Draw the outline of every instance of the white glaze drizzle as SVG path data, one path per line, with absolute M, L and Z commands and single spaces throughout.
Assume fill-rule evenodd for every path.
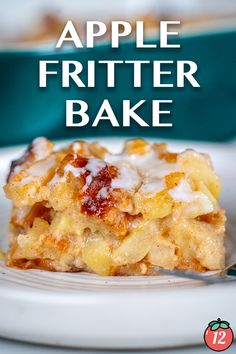
M 22 179 L 18 184 L 23 185 L 28 184 L 35 181 L 40 179 L 44 177 L 48 174 L 50 170 L 55 164 L 55 157 L 53 156 L 51 156 L 43 160 L 41 160 L 36 162 L 24 171 L 24 175 Z
M 118 170 L 119 172 L 119 176 L 116 178 L 112 180 L 111 187 L 115 189 L 116 188 L 128 190 L 135 190 L 141 183 L 141 177 L 140 177 L 135 169 L 128 168 L 123 166 L 121 166 Z
M 35 156 L 35 159 L 36 161 L 41 160 L 48 156 L 50 152 L 50 150 L 48 147 L 48 142 L 46 138 L 42 137 L 37 137 L 39 138 L 34 139 L 32 143 L 32 150 Z
M 166 187 L 164 179 L 154 179 L 152 179 L 148 178 L 144 179 L 143 183 L 140 189 L 139 188 L 139 192 L 146 194 L 150 197 L 154 196 L 158 193 L 164 190 Z
M 214 209 L 214 207 L 212 203 L 208 197 L 203 193 L 199 191 L 192 191 L 191 187 L 188 182 L 184 179 L 182 179 L 178 185 L 172 189 L 168 190 L 169 195 L 176 201 L 188 203 L 194 203 L 193 206 L 192 207 L 194 211 L 195 207 L 194 204 L 196 205 L 196 203 L 201 211 L 201 214 L 208 213 L 212 212 Z

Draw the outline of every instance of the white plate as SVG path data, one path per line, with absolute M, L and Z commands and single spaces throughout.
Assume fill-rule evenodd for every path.
M 1 262 L 0 269 L 0 336 L 9 338 L 46 344 L 96 348 L 143 348 L 168 347 L 197 344 L 203 343 L 203 333 L 209 321 L 220 317 L 230 322 L 232 327 L 236 329 L 236 309 L 232 301 L 236 296 L 236 284 L 232 283 L 212 285 L 206 285 L 201 282 L 187 280 L 171 277 L 101 277 L 84 273 L 67 274 L 33 270 L 23 271 L 6 268 Z M 236 151 L 236 144 L 221 144 L 183 143 L 171 142 L 170 147 L 179 151 L 190 146 L 211 154 L 216 168 L 223 182 L 222 205 L 226 208 L 231 225 L 230 234 L 236 230 L 235 206 L 236 194 L 235 184 L 236 166 L 234 162 Z M 0 205 L 1 247 L 6 247 L 7 228 L 10 206 L 1 190 L 0 199 Z M 21 153 L 22 148 L 0 149 L 0 157 L 1 185 L 3 185 L 9 162 Z M 111 140 L 101 139 L 103 143 L 113 150 L 119 149 L 122 140 L 116 139 Z

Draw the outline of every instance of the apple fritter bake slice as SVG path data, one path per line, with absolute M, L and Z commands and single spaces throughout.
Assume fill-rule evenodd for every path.
M 45 138 L 37 138 L 20 159 L 12 163 L 5 190 L 6 195 L 11 200 L 13 205 L 10 223 L 10 247 L 7 257 L 7 265 L 23 269 L 34 268 L 64 272 L 86 271 L 104 275 L 154 275 L 153 268 L 158 266 L 167 269 L 189 269 L 199 271 L 223 269 L 225 260 L 224 240 L 225 228 L 225 211 L 220 209 L 217 201 L 221 188 L 220 182 L 212 167 L 209 157 L 193 150 L 187 150 L 181 153 L 169 153 L 165 144 L 152 144 L 140 139 L 126 141 L 123 150 L 120 154 L 113 154 L 99 144 L 77 141 L 58 151 L 54 150 L 53 144 Z

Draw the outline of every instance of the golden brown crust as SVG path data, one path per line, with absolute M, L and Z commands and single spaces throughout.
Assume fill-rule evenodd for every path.
M 141 139 L 126 141 L 122 154 L 114 155 L 97 143 L 91 144 L 78 141 L 59 151 L 53 151 L 53 144 L 46 139 L 41 138 L 34 141 L 23 157 L 13 164 L 5 190 L 7 197 L 12 200 L 13 206 L 10 224 L 10 249 L 7 256 L 7 265 L 24 269 L 34 268 L 55 271 L 64 271 L 71 272 L 84 270 L 103 275 L 152 275 L 154 267 L 185 269 L 200 271 L 224 268 L 224 249 L 225 211 L 219 208 L 217 200 L 220 189 L 220 182 L 211 165 L 207 156 L 189 150 L 179 154 L 168 152 L 165 144 L 151 144 Z

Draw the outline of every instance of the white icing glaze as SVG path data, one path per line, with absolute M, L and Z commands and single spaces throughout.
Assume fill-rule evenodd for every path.
M 187 203 L 193 203 L 192 207 L 192 213 L 197 213 L 197 209 L 200 210 L 200 214 L 211 213 L 214 209 L 214 207 L 212 203 L 207 196 L 203 193 L 199 191 L 192 191 L 191 187 L 188 182 L 184 179 L 182 179 L 178 185 L 172 189 L 168 191 L 169 194 L 174 200 Z
M 116 178 L 112 180 L 111 187 L 115 189 L 116 188 L 118 188 L 128 190 L 135 190 L 141 183 L 141 177 L 140 177 L 135 169 L 129 168 L 122 166 L 118 169 L 119 173 L 119 176 Z
M 55 162 L 55 160 L 54 156 L 51 156 L 46 159 L 35 162 L 32 166 L 28 168 L 24 171 L 25 175 L 20 182 L 19 182 L 16 184 L 23 185 L 28 184 L 39 179 L 44 177 L 47 176 L 48 173 L 50 169 L 54 166 Z
M 61 177 L 56 173 L 52 179 L 48 182 L 47 186 L 50 186 L 48 187 L 55 185 L 57 183 L 62 183 L 66 182 L 66 180 L 65 176 Z
M 66 173 L 70 172 L 72 173 L 74 177 L 78 177 L 83 173 L 85 172 L 85 168 L 83 167 L 84 168 L 75 167 L 70 164 L 69 164 L 65 166 L 64 171 Z
M 95 159 L 97 158 L 93 158 L 89 159 L 87 164 L 83 167 L 75 167 L 70 164 L 66 165 L 64 169 L 65 173 L 70 172 L 76 177 L 80 177 L 79 176 L 87 171 L 89 171 L 91 176 L 94 177 L 96 177 L 99 173 L 106 165 L 106 164 L 103 160 Z
M 48 147 L 47 140 L 48 139 L 41 137 L 34 139 L 31 146 L 32 151 L 34 155 L 34 161 L 36 162 L 40 160 L 44 159 L 49 156 L 49 155 L 51 151 Z M 17 174 L 21 171 L 27 167 L 28 159 L 27 154 L 28 156 L 28 150 L 27 150 L 22 158 L 24 159 L 26 157 L 26 160 L 21 163 L 20 164 L 15 166 L 13 171 L 11 175 L 13 175 Z
M 54 165 L 55 163 L 55 158 L 52 156 L 47 159 L 41 160 L 35 163 L 30 167 L 26 170 L 26 173 L 31 176 L 34 177 L 41 177 L 45 176 Z
M 94 158 L 90 158 L 88 162 L 86 166 L 85 165 L 86 170 L 90 171 L 92 176 L 95 177 L 97 176 L 102 169 L 106 167 L 106 163 L 102 160 Z
M 139 191 L 140 192 L 146 194 L 150 196 L 154 196 L 158 193 L 164 190 L 166 187 L 164 179 L 153 179 L 147 178 L 143 183 Z
M 66 165 L 64 169 L 64 171 L 67 175 L 68 172 L 70 172 L 74 175 L 72 176 L 78 177 L 88 171 L 89 173 L 90 174 L 86 176 L 86 180 L 85 185 L 84 185 L 82 190 L 85 191 L 87 191 L 86 190 L 92 181 L 93 177 L 96 177 L 102 169 L 106 167 L 106 163 L 102 160 L 96 159 L 97 158 L 92 158 L 88 160 L 87 164 L 83 167 L 75 167 L 70 164 Z
M 177 201 L 186 202 L 191 202 L 195 198 L 194 193 L 191 188 L 188 182 L 184 179 L 182 179 L 179 184 L 175 187 L 169 190 L 169 193 L 172 198 Z
M 35 160 L 41 160 L 48 156 L 50 152 L 50 150 L 48 147 L 48 142 L 46 138 L 42 137 L 37 137 L 39 138 L 34 139 L 32 143 L 32 150 L 35 156 Z
M 72 145 L 72 151 L 76 153 L 76 151 L 77 151 L 81 148 L 81 144 L 78 142 L 74 142 Z
M 120 154 L 115 155 L 105 154 L 105 160 L 109 163 L 114 164 L 119 167 L 119 166 L 123 166 L 136 168 L 141 176 L 162 178 L 166 175 L 172 172 L 181 171 L 181 167 L 176 164 L 171 164 L 162 159 L 159 159 L 154 151 L 144 155 L 130 154 Z
M 189 206 L 187 210 L 189 216 L 193 217 L 197 217 L 197 216 L 210 213 L 214 211 L 214 207 L 212 203 L 208 197 L 204 194 L 201 192 L 193 192 L 199 194 L 197 195 L 196 195 L 194 200 Z
M 150 164 L 154 162 L 154 160 L 160 161 L 162 160 L 157 159 L 157 158 L 154 152 L 153 151 L 149 153 L 144 155 L 130 154 L 125 153 L 110 155 L 112 154 L 105 154 L 104 158 L 106 162 L 113 164 L 117 166 L 127 166 L 139 169 L 141 171 L 150 167 Z
M 112 186 L 116 185 L 116 188 L 132 189 L 132 182 L 128 180 L 131 178 L 134 179 L 133 185 L 135 185 L 134 189 L 140 182 L 140 178 L 137 182 L 137 176 L 142 178 L 150 178 L 152 181 L 145 186 L 145 183 L 141 188 L 141 192 L 146 193 L 150 195 L 154 195 L 164 189 L 165 189 L 164 181 L 160 182 L 164 177 L 172 172 L 181 171 L 181 167 L 176 164 L 171 164 L 162 159 L 159 159 L 154 151 L 152 151 L 144 155 L 130 154 L 125 153 L 113 155 L 107 153 L 104 158 L 106 162 L 113 164 L 119 168 L 119 170 L 124 169 L 122 175 L 118 184 L 114 183 Z M 129 171 L 133 171 L 133 176 L 131 176 Z
M 178 172 L 182 170 L 181 169 L 177 164 L 164 163 L 162 164 L 153 164 L 150 168 L 146 173 L 146 176 L 161 178 L 163 178 L 167 175 L 174 172 Z
M 88 187 L 92 181 L 92 175 L 91 174 L 86 177 L 86 181 L 84 187 L 83 186 L 82 191 L 85 191 Z

